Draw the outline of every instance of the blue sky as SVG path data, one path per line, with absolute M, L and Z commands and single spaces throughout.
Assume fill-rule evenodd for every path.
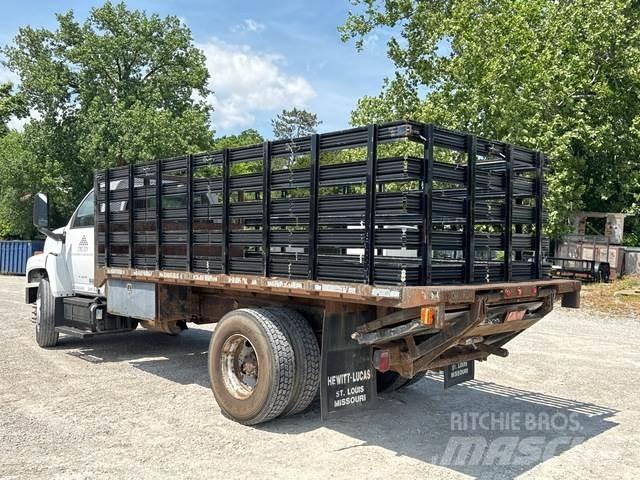
M 351 6 L 348 0 L 305 1 L 291 0 L 284 2 L 246 0 L 242 2 L 196 0 L 176 1 L 131 0 L 126 2 L 129 7 L 165 15 L 172 14 L 181 17 L 191 29 L 196 43 L 206 54 L 211 77 L 211 88 L 217 93 L 210 100 L 215 107 L 212 122 L 217 135 L 236 133 L 247 128 L 255 128 L 267 137 L 271 136 L 270 120 L 282 109 L 294 106 L 303 107 L 315 112 L 323 122 L 320 131 L 347 128 L 351 111 L 361 96 L 378 94 L 384 78 L 392 75 L 394 69 L 385 54 L 387 37 L 383 31 L 368 37 L 364 52 L 357 52 L 353 43 L 341 43 L 336 27 L 344 21 Z M 0 18 L 0 44 L 9 43 L 21 25 L 53 28 L 55 24 L 54 13 L 73 9 L 78 18 L 84 18 L 91 7 L 102 3 L 91 1 L 31 1 L 3 0 L 3 14 Z M 0 81 L 11 77 L 10 72 L 0 71 Z

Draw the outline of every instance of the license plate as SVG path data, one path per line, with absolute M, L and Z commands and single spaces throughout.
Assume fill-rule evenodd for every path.
M 475 361 L 471 360 L 471 361 L 456 363 L 447 366 L 444 371 L 444 389 L 448 388 L 466 381 L 474 379 L 474 369 Z
M 526 310 L 520 310 L 516 311 L 512 311 L 507 313 L 505 318 L 505 322 L 514 321 L 518 321 L 523 319 L 526 313 Z

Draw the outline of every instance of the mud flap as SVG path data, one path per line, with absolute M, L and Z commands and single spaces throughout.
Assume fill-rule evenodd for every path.
M 340 416 L 341 414 L 370 407 L 376 402 L 376 373 L 372 363 L 372 347 L 359 345 L 351 336 L 358 326 L 368 321 L 367 311 L 360 312 L 325 312 L 323 323 L 320 395 L 321 393 L 321 416 L 323 421 Z
M 475 373 L 475 361 L 471 360 L 471 361 L 456 363 L 449 365 L 444 369 L 444 388 L 446 389 L 458 384 L 474 379 Z

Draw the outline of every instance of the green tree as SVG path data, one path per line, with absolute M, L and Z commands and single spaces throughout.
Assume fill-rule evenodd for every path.
M 228 135 L 217 138 L 213 140 L 212 150 L 221 150 L 227 148 L 244 147 L 259 144 L 265 141 L 264 139 L 256 129 L 247 129 L 236 135 Z
M 34 156 L 27 146 L 24 134 L 15 131 L 11 131 L 5 135 L 0 137 L 0 238 L 31 238 L 35 232 L 31 222 L 32 192 L 41 191 L 52 191 L 52 187 L 58 184 L 59 179 L 55 170 L 47 168 L 47 164 Z
M 148 160 L 159 157 L 204 150 L 210 147 L 212 135 L 208 122 L 210 110 L 206 103 L 208 73 L 203 53 L 194 46 L 190 30 L 175 16 L 161 17 L 127 9 L 124 3 L 114 4 L 107 2 L 102 6 L 92 9 L 85 22 L 79 22 L 72 12 L 57 15 L 57 30 L 26 27 L 20 29 L 12 44 L 4 49 L 7 65 L 20 76 L 20 92 L 29 107 L 39 114 L 40 119 L 31 121 L 25 130 L 27 146 L 34 156 L 58 174 L 57 205 L 70 209 L 91 185 L 93 169 Z
M 26 116 L 27 112 L 26 104 L 22 95 L 13 93 L 13 85 L 11 82 L 8 82 L 0 84 L 0 137 L 9 133 L 8 122 L 13 117 L 22 118 Z
M 322 122 L 318 119 L 317 115 L 303 109 L 294 108 L 290 110 L 284 110 L 271 121 L 274 135 L 276 139 L 293 139 L 309 135 L 316 132 L 317 128 Z
M 23 134 L 10 130 L 8 123 L 12 117 L 22 118 L 27 115 L 27 109 L 22 95 L 15 93 L 11 82 L 0 84 L 0 238 L 13 238 L 28 237 L 32 235 L 31 215 L 27 210 L 31 206 L 21 196 L 30 189 L 24 189 L 25 183 L 32 181 L 38 182 L 44 180 L 42 173 L 37 171 L 37 165 L 25 146 Z
M 513 1 L 509 0 L 397 0 L 393 1 L 355 0 L 358 11 L 350 14 L 341 30 L 343 40 L 355 39 L 357 48 L 362 48 L 367 35 L 380 28 L 392 33 L 388 43 L 388 54 L 396 67 L 396 77 L 386 81 L 380 96 L 362 98 L 352 116 L 353 124 L 402 118 L 431 122 L 543 150 L 551 156 L 552 168 L 548 177 L 550 188 L 547 205 L 550 213 L 549 233 L 556 235 L 565 230 L 567 217 L 577 209 L 640 211 L 640 171 L 637 167 L 640 149 L 640 8 L 631 0 L 586 0 L 579 2 L 544 0 Z

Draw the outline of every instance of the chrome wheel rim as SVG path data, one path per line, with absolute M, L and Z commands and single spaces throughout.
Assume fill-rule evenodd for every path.
M 257 356 L 256 352 L 251 342 L 244 336 L 240 334 L 234 334 L 225 340 L 223 346 L 221 355 L 222 377 L 225 385 L 230 394 L 234 397 L 242 400 L 251 396 L 257 384 L 259 371 Z

